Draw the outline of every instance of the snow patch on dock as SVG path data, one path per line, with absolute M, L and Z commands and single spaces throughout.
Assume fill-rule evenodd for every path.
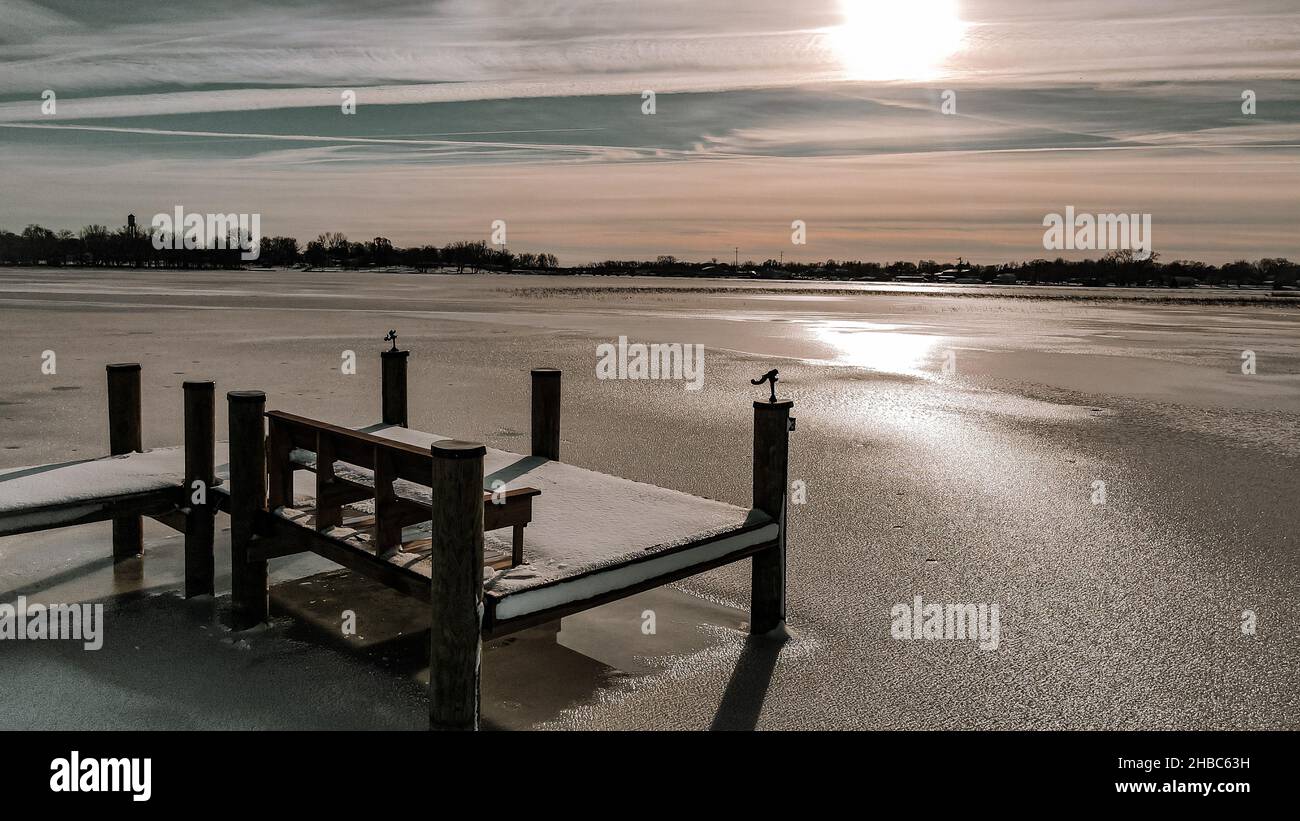
M 182 447 L 165 447 L 138 453 L 0 470 L 0 515 L 16 515 L 51 508 L 65 508 L 181 486 L 184 476 L 184 452 Z M 224 443 L 217 446 L 216 458 L 219 464 L 226 462 L 227 450 Z
M 488 448 L 484 459 L 485 489 L 491 490 L 493 481 L 504 481 L 507 490 L 531 486 L 542 491 L 533 504 L 533 519 L 524 531 L 526 564 L 496 573 L 485 585 L 489 593 L 511 595 L 695 543 L 722 538 L 754 524 L 751 509 L 594 471 L 559 462 Z M 394 426 L 377 426 L 366 430 L 374 435 L 425 448 L 448 437 Z M 691 563 L 707 560 L 691 551 Z M 412 568 L 427 575 L 427 568 Z

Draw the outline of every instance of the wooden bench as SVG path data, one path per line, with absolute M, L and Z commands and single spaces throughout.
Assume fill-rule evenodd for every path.
M 280 411 L 266 412 L 268 423 L 267 453 L 268 509 L 294 508 L 293 475 L 296 470 L 311 471 L 315 476 L 314 527 L 320 532 L 343 525 L 344 506 L 373 499 L 373 515 L 347 524 L 368 528 L 375 557 L 384 559 L 400 551 L 415 551 L 432 548 L 430 538 L 403 539 L 404 528 L 430 521 L 433 504 L 430 455 L 427 449 Z M 524 560 L 524 529 L 532 519 L 532 498 L 541 494 L 539 489 L 527 487 L 496 493 L 484 490 L 484 532 L 512 527 L 510 556 L 486 557 L 486 564 L 498 570 L 521 565 Z

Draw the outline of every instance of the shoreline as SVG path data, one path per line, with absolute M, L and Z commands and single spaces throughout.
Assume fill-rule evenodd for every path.
M 564 279 L 568 284 L 519 284 L 509 287 L 512 297 L 545 299 L 599 295 L 620 296 L 705 295 L 844 297 L 865 296 L 909 296 L 1075 302 L 1126 303 L 1151 305 L 1188 304 L 1223 307 L 1249 307 L 1300 308 L 1300 290 L 1200 286 L 1176 288 L 1039 284 L 960 284 L 821 279 L 761 279 L 734 277 L 686 277 L 646 274 L 601 274 L 586 272 L 519 272 L 483 271 L 458 273 L 444 270 L 424 272 L 398 266 L 364 269 L 275 267 L 222 269 L 216 268 L 177 269 L 152 267 L 129 267 L 77 266 L 0 266 L 0 277 L 7 271 L 106 272 L 183 272 L 208 275 L 222 273 L 240 275 L 277 272 L 471 278 L 494 277 Z

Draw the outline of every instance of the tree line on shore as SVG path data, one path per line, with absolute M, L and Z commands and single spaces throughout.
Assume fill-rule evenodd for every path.
M 1300 274 L 1300 264 L 1284 258 L 1243 259 L 1217 266 L 1192 259 L 1161 263 L 1157 252 L 1142 260 L 1129 250 L 1111 251 L 1099 259 L 1067 260 L 1062 258 L 979 265 L 960 260 L 953 262 L 927 260 L 884 263 L 852 260 L 801 263 L 769 259 L 759 264 L 748 260 L 735 265 L 714 259 L 708 262 L 689 262 L 663 255 L 654 260 L 611 260 L 580 266 L 569 271 L 594 274 L 705 277 L 737 276 L 764 279 L 807 279 L 837 281 L 905 281 L 1004 284 L 1035 284 L 1149 287 L 1189 287 L 1201 284 L 1285 288 L 1296 287 Z
M 800 263 L 769 259 L 761 263 L 689 262 L 668 255 L 649 260 L 610 260 L 561 269 L 552 253 L 514 252 L 479 241 L 454 241 L 442 246 L 430 244 L 399 248 L 383 237 L 356 243 L 340 232 L 325 232 L 302 247 L 296 237 L 261 237 L 257 259 L 246 263 L 236 241 L 223 248 L 155 248 L 149 231 L 130 225 L 117 229 L 91 224 L 76 233 L 66 230 L 56 231 L 32 224 L 18 234 L 0 229 L 0 265 L 21 265 L 238 269 L 247 265 L 333 267 L 355 270 L 400 266 L 426 273 L 433 270 L 566 273 L 687 277 L 730 277 L 848 281 L 904 281 L 1188 287 L 1200 284 L 1295 288 L 1300 277 L 1300 265 L 1285 258 L 1242 259 L 1218 266 L 1192 260 L 1160 262 L 1158 253 L 1142 259 L 1127 250 L 1111 251 L 1098 260 L 1035 259 L 1030 261 L 982 265 L 924 260 L 885 263 L 851 260 Z
M 548 253 L 515 252 L 491 246 L 483 241 L 453 241 L 444 246 L 428 245 L 399 248 L 382 236 L 366 242 L 353 242 L 342 232 L 323 233 L 303 247 L 295 237 L 260 237 L 258 256 L 247 262 L 235 236 L 223 244 L 227 247 L 156 248 L 149 230 L 129 225 L 114 230 L 101 225 L 86 225 L 77 233 L 65 229 L 56 231 L 32 223 L 19 234 L 0 229 L 0 265 L 18 265 L 185 268 L 215 268 L 236 269 L 247 265 L 268 266 L 332 266 L 349 269 L 401 266 L 423 272 L 450 267 L 459 272 L 534 270 L 550 270 L 558 267 L 555 255 Z

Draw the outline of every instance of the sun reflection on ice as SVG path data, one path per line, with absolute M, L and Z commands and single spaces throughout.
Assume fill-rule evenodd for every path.
M 815 338 L 834 349 L 836 355 L 831 364 L 866 368 L 880 372 L 909 375 L 924 375 L 933 369 L 929 367 L 934 350 L 943 337 L 932 335 L 906 332 L 897 329 L 905 326 L 857 322 L 851 323 L 836 322 L 823 324 L 814 331 Z

